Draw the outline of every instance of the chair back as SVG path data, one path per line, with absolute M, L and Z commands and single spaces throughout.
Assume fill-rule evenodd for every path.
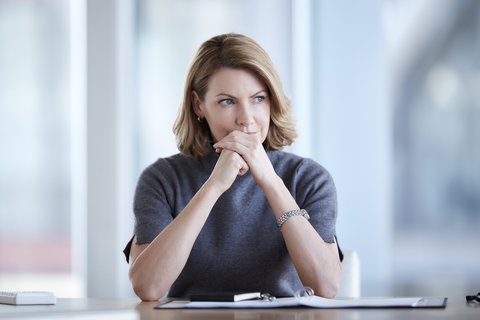
M 340 285 L 339 291 L 335 297 L 342 297 L 357 298 L 361 296 L 361 284 L 360 261 L 357 252 L 352 250 L 342 250 L 344 257 L 342 264 L 343 272 L 343 277 Z

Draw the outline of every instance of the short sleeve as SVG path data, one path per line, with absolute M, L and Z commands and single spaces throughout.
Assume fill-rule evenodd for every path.
M 174 193 L 172 187 L 176 181 L 168 162 L 163 159 L 159 160 L 144 170 L 140 176 L 135 190 L 133 207 L 134 215 L 134 237 L 136 234 L 136 244 L 140 244 L 149 243 L 173 221 L 173 203 Z M 132 238 L 125 248 L 124 252 L 128 261 L 133 238 Z
M 329 243 L 333 243 L 335 235 L 335 227 L 337 215 L 337 200 L 336 189 L 332 178 L 328 171 L 311 159 L 305 159 L 297 166 L 293 180 L 295 196 L 298 205 L 309 213 L 310 217 L 310 222 L 324 240 Z
M 172 201 L 173 196 L 172 185 L 172 181 L 174 177 L 167 161 L 160 159 L 145 169 L 140 176 L 135 190 L 133 206 L 134 216 L 134 237 L 136 234 L 136 244 L 142 244 L 152 242 L 158 234 L 166 228 L 173 219 Z M 129 259 L 130 249 L 133 242 L 133 236 L 123 251 L 128 263 Z
M 337 195 L 335 185 L 332 177 L 326 169 L 311 159 L 303 159 L 301 163 L 297 166 L 294 177 L 295 193 L 297 204 L 308 212 L 310 216 L 310 222 L 325 242 L 330 243 L 336 242 L 339 250 L 340 259 L 343 260 L 343 254 L 341 251 L 336 238 L 337 202 Z
M 310 221 L 312 225 L 325 242 L 331 243 L 335 242 L 334 238 L 336 234 L 335 226 L 337 215 L 337 198 L 336 189 L 332 178 L 328 171 L 322 166 L 310 159 L 302 159 L 300 162 L 296 163 L 294 168 L 290 169 L 293 174 L 287 179 L 289 186 L 287 186 L 290 190 L 300 208 L 306 210 L 310 216 Z

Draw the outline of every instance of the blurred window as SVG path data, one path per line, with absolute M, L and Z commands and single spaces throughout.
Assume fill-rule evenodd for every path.
M 259 43 L 267 52 L 275 64 L 280 75 L 287 95 L 291 95 L 291 0 L 268 0 L 264 1 L 248 0 L 204 0 L 200 1 L 180 0 L 175 1 L 161 0 L 137 0 L 137 53 L 136 57 L 138 92 L 137 150 L 137 167 L 139 172 L 158 158 L 169 156 L 178 152 L 172 130 L 178 107 L 182 99 L 183 87 L 188 67 L 198 47 L 205 41 L 214 36 L 224 33 L 233 32 L 245 34 Z
M 52 290 L 59 296 L 77 296 L 81 294 L 81 283 L 71 275 L 70 188 L 70 125 L 69 84 L 69 1 L 55 0 L 1 0 L 0 5 L 0 214 L 0 290 Z
M 459 1 L 448 13 L 448 19 L 444 19 L 428 39 L 423 51 L 419 53 L 400 86 L 400 93 L 395 112 L 395 214 L 394 273 L 398 295 L 421 294 L 436 294 L 463 295 L 480 285 L 480 274 L 478 270 L 480 259 L 476 245 L 480 240 L 479 226 L 480 222 L 480 1 Z M 421 23 L 428 25 L 428 16 Z

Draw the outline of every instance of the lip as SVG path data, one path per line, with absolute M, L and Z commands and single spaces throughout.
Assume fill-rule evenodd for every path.
M 258 133 L 256 132 L 244 132 L 247 134 L 251 135 L 255 135 Z

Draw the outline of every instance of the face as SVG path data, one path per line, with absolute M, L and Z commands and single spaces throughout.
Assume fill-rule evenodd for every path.
M 257 137 L 263 143 L 267 137 L 270 121 L 270 98 L 268 93 L 268 89 L 264 82 L 251 71 L 241 69 L 237 70 L 226 68 L 221 68 L 210 77 L 207 90 L 204 101 L 200 101 L 195 91 L 192 92 L 192 100 L 194 105 L 194 109 L 198 117 L 205 118 L 209 126 L 214 142 L 218 142 L 234 130 L 238 130 Z

